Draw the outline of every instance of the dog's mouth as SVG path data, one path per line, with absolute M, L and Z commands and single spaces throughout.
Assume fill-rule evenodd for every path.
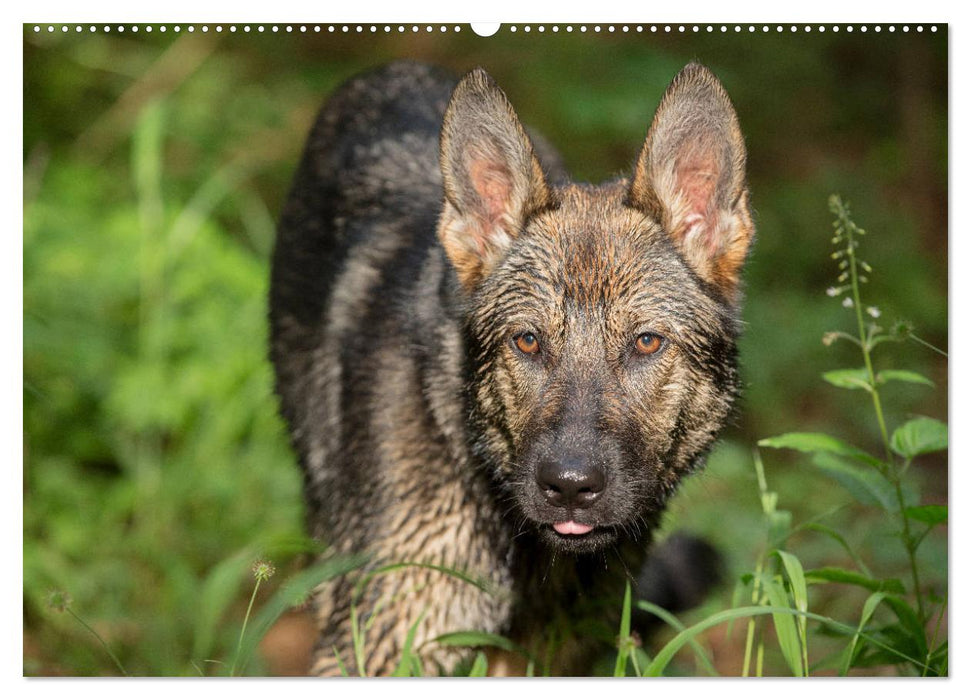
M 603 526 L 596 526 L 570 520 L 551 523 L 541 526 L 540 530 L 541 538 L 549 545 L 559 550 L 578 554 L 594 552 L 608 546 L 616 540 L 616 532 L 613 527 Z

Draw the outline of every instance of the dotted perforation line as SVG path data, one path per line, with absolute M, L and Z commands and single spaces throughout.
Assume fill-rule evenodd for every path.
M 714 25 L 708 24 L 666 25 L 510 25 L 499 29 L 513 33 L 549 32 L 612 33 L 704 33 L 775 33 L 844 32 L 900 32 L 907 33 L 913 30 L 921 34 L 927 28 L 931 32 L 938 32 L 938 25 L 805 25 Z M 286 33 L 406 33 L 459 32 L 463 29 L 458 25 L 318 25 L 300 25 L 61 25 L 32 25 L 33 33 L 105 32 L 132 33 L 157 31 L 161 33 L 201 32 Z
M 548 27 L 554 33 L 562 31 L 569 33 L 573 32 L 616 33 L 642 32 L 659 33 L 727 33 L 731 32 L 738 33 L 800 32 L 821 32 L 831 31 L 835 33 L 842 31 L 850 33 L 857 31 L 864 33 L 871 31 L 879 33 L 884 30 L 893 33 L 898 29 L 905 33 L 912 31 L 924 32 L 926 27 L 931 32 L 937 32 L 939 28 L 935 25 L 843 25 L 719 25 L 706 24 L 678 25 L 553 25 Z M 534 30 L 543 34 L 547 30 L 547 25 L 511 25 L 503 28 L 512 33 L 519 31 L 528 33 Z
M 34 33 L 73 32 L 77 33 L 88 32 L 123 33 L 128 32 L 137 33 L 141 31 L 149 33 L 156 31 L 163 33 L 170 31 L 176 33 L 193 32 L 266 33 L 389 33 L 393 32 L 402 33 L 408 32 L 417 33 L 423 31 L 429 33 L 436 31 L 443 33 L 451 31 L 459 32 L 463 29 L 458 25 L 230 25 L 42 25 L 32 25 Z

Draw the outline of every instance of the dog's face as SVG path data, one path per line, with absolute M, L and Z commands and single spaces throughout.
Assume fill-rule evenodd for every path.
M 483 71 L 472 72 L 455 90 L 443 127 L 442 164 L 446 196 L 438 234 L 468 298 L 468 337 L 476 447 L 510 497 L 521 528 L 531 529 L 552 546 L 570 552 L 591 552 L 652 525 L 679 480 L 706 452 L 727 417 L 737 390 L 735 338 L 738 274 L 753 232 L 744 183 L 744 151 L 734 112 L 722 88 L 707 70 L 692 64 L 675 79 L 661 104 L 631 179 L 600 186 L 550 187 L 507 100 Z

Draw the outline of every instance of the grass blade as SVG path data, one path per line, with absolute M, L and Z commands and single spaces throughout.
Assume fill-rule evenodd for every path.
M 776 553 L 782 561 L 787 578 L 790 584 L 793 600 L 797 609 L 803 613 L 808 612 L 808 594 L 806 580 L 802 566 L 798 559 L 790 553 L 778 549 Z M 800 644 L 802 651 L 802 662 L 803 676 L 808 673 L 807 619 L 802 615 L 797 620 Z
M 338 667 L 342 677 L 349 677 L 349 673 L 346 668 L 342 660 L 338 650 L 335 645 L 333 650 Z
M 784 658 L 795 676 L 805 676 L 805 671 L 803 667 L 801 650 L 795 617 L 789 613 L 775 612 L 772 616 L 780 649 Z M 778 609 L 784 609 L 788 607 L 789 600 L 785 589 L 781 581 L 775 578 L 770 579 L 766 578 L 763 582 L 763 588 L 772 606 Z
M 625 594 L 623 603 L 622 614 L 620 629 L 618 640 L 618 653 L 615 665 L 614 673 L 614 677 L 625 677 L 628 657 L 630 652 L 630 631 L 631 609 L 631 592 L 629 580 L 625 585 Z
M 488 667 L 487 659 L 484 653 L 480 651 L 476 656 L 468 677 L 484 677 L 487 675 Z
M 904 593 L 904 588 L 899 579 L 875 579 L 864 576 L 856 572 L 846 570 L 835 567 L 825 567 L 817 569 L 812 569 L 805 572 L 805 576 L 808 583 L 841 583 L 861 587 L 874 592 L 881 591 L 887 593 Z
M 661 607 L 653 603 L 641 600 L 637 602 L 637 607 L 656 616 L 678 632 L 684 631 L 687 628 L 673 614 Z M 694 639 L 691 638 L 688 642 L 695 654 L 696 658 L 710 676 L 716 676 L 720 675 L 715 668 L 709 653 Z
M 800 612 L 790 607 L 762 606 L 756 605 L 722 611 L 714 614 L 679 633 L 660 650 L 644 673 L 645 676 L 654 677 L 661 676 L 675 654 L 692 639 L 705 630 L 733 620 L 782 613 L 799 616 Z M 893 648 L 876 638 L 861 632 L 860 636 L 876 647 L 882 649 L 901 661 L 907 661 L 919 668 L 926 668 L 926 663 Z M 808 612 L 801 614 L 809 619 L 823 623 L 838 631 L 850 636 L 857 632 L 855 628 L 827 617 Z
M 865 563 L 853 549 L 842 535 L 834 529 L 824 524 L 810 522 L 800 526 L 800 529 L 810 530 L 821 533 L 828 536 L 839 544 L 860 570 L 867 577 L 872 578 L 871 572 Z
M 503 636 L 490 633 L 474 631 L 458 631 L 441 635 L 430 641 L 445 646 L 476 647 L 483 646 L 494 647 L 514 653 L 520 654 L 528 658 L 529 654 L 520 646 Z
M 409 677 L 412 673 L 413 668 L 417 665 L 420 668 L 420 660 L 412 650 L 415 636 L 418 628 L 425 615 L 425 610 L 422 613 L 409 629 L 404 643 L 399 663 L 391 675 L 393 677 Z
M 840 675 L 845 676 L 849 672 L 855 653 L 857 643 L 860 635 L 863 629 L 876 608 L 886 595 L 885 593 L 877 592 L 870 595 L 867 599 L 864 604 L 860 621 L 858 627 L 844 653 L 844 657 L 840 670 Z

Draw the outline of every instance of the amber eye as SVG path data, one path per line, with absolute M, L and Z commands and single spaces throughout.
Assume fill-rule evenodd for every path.
M 533 355 L 539 352 L 539 344 L 538 340 L 534 334 L 528 332 L 515 335 L 513 339 L 518 350 L 523 353 L 529 355 Z
M 638 353 L 645 355 L 652 355 L 658 352 L 661 348 L 664 340 L 659 336 L 652 333 L 645 333 L 638 337 L 635 343 L 635 348 Z

